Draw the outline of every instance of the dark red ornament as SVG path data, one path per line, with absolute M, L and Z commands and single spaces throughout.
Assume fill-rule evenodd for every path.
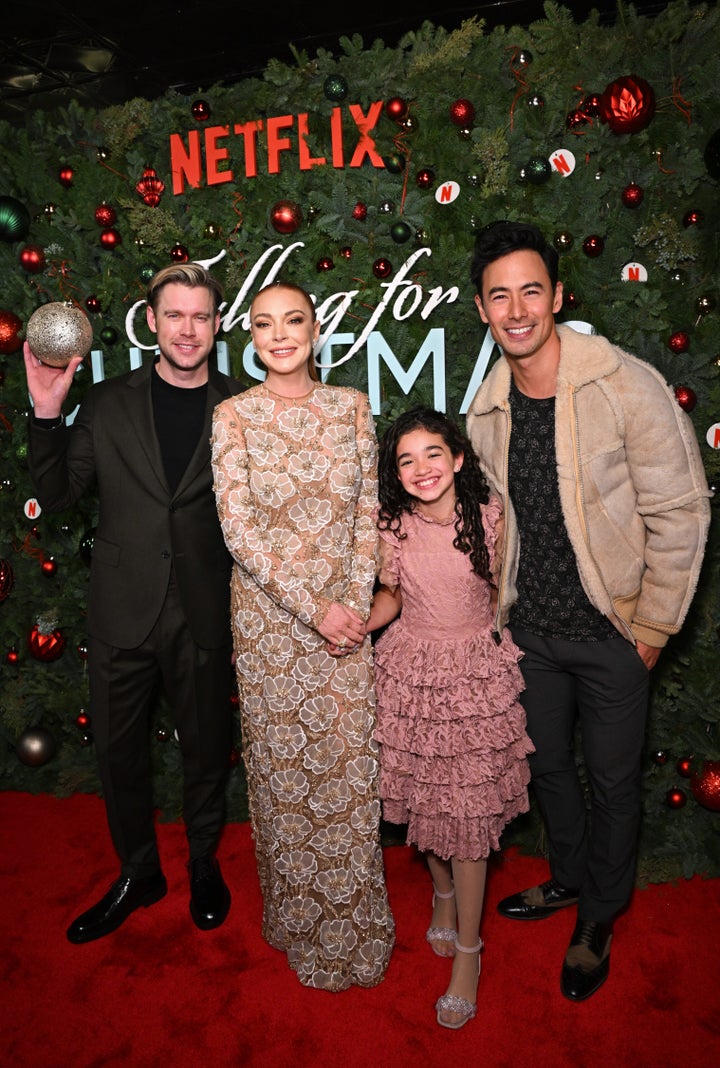
M 595 258 L 601 255 L 604 249 L 604 239 L 598 235 L 589 235 L 584 241 L 582 246 L 584 254 L 590 258 Z
M 681 789 L 675 786 L 674 786 L 666 793 L 666 802 L 669 808 L 677 810 L 685 806 L 687 799 L 685 792 Z
M 82 661 L 86 661 L 88 656 L 88 648 L 86 644 L 82 643 L 76 647 L 76 649 L 78 656 Z
M 433 170 L 429 168 L 423 168 L 416 173 L 416 184 L 421 189 L 429 189 L 434 185 L 436 176 Z
M 104 202 L 95 209 L 94 217 L 97 223 L 102 227 L 108 228 L 113 226 L 117 220 L 117 215 L 113 207 Z
M 46 261 L 44 251 L 40 245 L 28 245 L 23 248 L 19 255 L 19 261 L 24 270 L 29 273 L 35 274 L 40 272 L 46 267 Z
M 471 101 L 462 98 L 455 101 L 450 107 L 450 119 L 453 124 L 459 127 L 468 127 L 472 125 L 475 117 L 475 108 Z
M 179 242 L 176 242 L 169 254 L 170 258 L 173 263 L 186 263 L 189 259 L 189 253 L 187 248 Z
M 655 113 L 655 92 L 646 80 L 633 75 L 616 80 L 608 85 L 601 96 L 599 106 L 599 117 L 615 134 L 625 134 L 637 133 L 649 125 Z
M 590 119 L 587 113 L 580 108 L 578 108 L 568 113 L 566 117 L 566 127 L 571 131 L 576 132 L 589 123 Z
M 676 763 L 676 769 L 679 774 L 688 779 L 692 773 L 692 757 L 682 757 Z
M 601 95 L 596 93 L 591 93 L 586 96 L 583 101 L 581 107 L 585 114 L 592 117 L 599 116 Z
M 404 119 L 408 111 L 408 106 L 405 100 L 399 97 L 393 97 L 385 104 L 385 114 L 394 122 L 399 123 Z
M 169 740 L 170 736 L 170 732 L 166 728 L 162 727 L 158 727 L 155 732 L 155 736 L 158 742 L 164 743 Z
M 198 98 L 191 106 L 191 112 L 194 118 L 198 121 L 205 122 L 210 116 L 210 108 L 208 102 Z
M 691 789 L 696 802 L 713 811 L 720 811 L 720 761 L 705 760 L 701 770 L 693 775 L 691 781 Z
M 63 187 L 68 188 L 72 186 L 74 178 L 74 170 L 68 165 L 64 165 L 59 169 L 58 178 Z
M 351 246 L 344 246 L 340 248 L 339 252 L 342 258 L 349 260 L 352 256 L 353 250 Z
M 56 660 L 62 655 L 66 643 L 61 631 L 56 628 L 42 627 L 39 623 L 34 625 L 29 633 L 27 642 L 29 651 L 34 658 L 43 662 L 50 662 Z
M 672 334 L 668 340 L 668 345 L 672 352 L 678 355 L 687 352 L 690 346 L 690 337 L 685 331 L 677 331 Z
M 85 303 L 86 309 L 92 313 L 98 313 L 102 310 L 100 301 L 95 295 L 91 295 L 86 298 Z
M 104 230 L 100 236 L 100 242 L 103 248 L 110 251 L 114 250 L 123 242 L 120 234 L 117 230 L 110 228 Z
M 57 571 L 57 564 L 53 557 L 49 557 L 42 560 L 41 567 L 42 573 L 46 576 L 51 577 L 55 575 Z
M 276 231 L 282 234 L 292 234 L 301 226 L 303 216 L 301 206 L 294 201 L 286 200 L 280 200 L 274 204 L 271 210 L 270 218 L 271 224 Z
M 563 303 L 569 310 L 576 310 L 582 303 L 581 298 L 573 291 L 564 292 L 563 299 Z
M 11 647 L 7 653 L 5 658 L 7 663 L 12 666 L 16 665 L 19 661 L 19 655 L 18 651 L 15 647 Z
M 667 751 L 663 750 L 658 750 L 654 755 L 653 760 L 656 765 L 660 766 L 664 766 L 668 761 L 668 755 Z
M 393 269 L 391 263 L 388 259 L 381 257 L 374 262 L 372 267 L 373 273 L 377 278 L 382 279 L 386 278 L 391 274 Z
M 22 345 L 22 341 L 18 336 L 19 331 L 22 329 L 23 323 L 21 319 L 12 312 L 4 310 L 0 312 L 0 353 L 5 354 L 11 354 L 19 350 Z
M 689 387 L 683 386 L 679 386 L 674 389 L 675 396 L 680 406 L 686 413 L 690 413 L 695 408 L 697 401 L 696 393 Z
M 9 596 L 14 584 L 14 575 L 12 567 L 10 563 L 7 559 L 0 559 L 0 602 L 4 601 Z
M 683 224 L 685 228 L 695 225 L 699 225 L 703 220 L 702 212 L 692 209 L 685 213 L 683 220 Z
M 640 186 L 632 182 L 624 188 L 621 195 L 622 203 L 629 208 L 636 208 L 641 204 L 644 197 L 644 190 Z
M 367 214 L 367 207 L 363 202 L 358 201 L 352 211 L 352 217 L 357 221 L 365 221 Z
M 321 258 L 317 261 L 316 268 L 319 273 L 328 271 L 334 269 L 334 263 L 331 257 L 327 256 Z
M 147 206 L 155 207 L 159 204 L 165 188 L 164 182 L 158 177 L 154 168 L 147 167 L 143 172 L 141 179 L 136 183 L 135 190 Z

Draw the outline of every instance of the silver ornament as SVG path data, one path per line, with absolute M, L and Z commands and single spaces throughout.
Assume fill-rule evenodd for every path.
M 32 352 L 40 361 L 54 367 L 65 367 L 75 354 L 84 358 L 90 349 L 93 341 L 93 332 L 87 314 L 69 302 L 51 302 L 40 307 L 33 312 L 27 323 L 26 338 Z

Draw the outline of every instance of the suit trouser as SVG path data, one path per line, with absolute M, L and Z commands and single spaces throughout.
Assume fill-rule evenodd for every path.
M 183 770 L 183 811 L 191 861 L 215 850 L 224 823 L 226 782 L 229 768 L 232 731 L 231 694 L 231 638 L 228 630 L 228 646 L 209 650 L 198 647 L 192 639 L 175 585 L 171 582 L 161 614 L 147 639 L 135 649 L 119 649 L 92 638 L 88 641 L 91 711 L 95 743 L 109 827 L 123 875 L 140 877 L 156 873 L 161 868 L 155 831 L 150 742 L 150 718 L 159 689 L 163 688 L 170 704 L 179 741 Z
M 548 833 L 551 876 L 566 887 L 580 887 L 578 915 L 581 919 L 608 923 L 629 901 L 634 883 L 641 804 L 641 774 L 650 674 L 632 644 L 621 637 L 593 642 L 543 638 L 512 627 L 512 637 L 525 654 L 519 663 L 527 688 L 520 697 L 527 714 L 527 728 L 537 752 L 529 757 L 533 789 Z M 575 729 L 578 722 L 585 766 L 590 787 L 589 811 L 575 756 Z

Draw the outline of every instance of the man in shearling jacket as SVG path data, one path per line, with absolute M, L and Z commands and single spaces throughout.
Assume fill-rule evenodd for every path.
M 484 228 L 477 237 L 471 270 L 478 311 L 503 353 L 477 392 L 467 416 L 468 435 L 506 511 L 504 546 L 498 574 L 497 630 L 507 623 L 524 656 L 520 663 L 526 686 L 522 699 L 536 752 L 530 758 L 534 792 L 548 833 L 550 880 L 500 901 L 499 913 L 520 920 L 543 919 L 577 903 L 577 921 L 561 971 L 561 993 L 575 1002 L 591 996 L 607 978 L 614 919 L 630 900 L 634 880 L 640 812 L 641 763 L 651 670 L 668 638 L 680 630 L 698 581 L 709 524 L 709 492 L 692 424 L 657 371 L 601 338 L 556 325 L 554 315 L 563 305 L 557 253 L 533 225 L 499 221 Z M 574 756 L 574 728 L 578 719 L 592 797 L 589 818 Z
M 215 855 L 224 820 L 224 795 L 231 750 L 231 642 L 229 600 L 230 558 L 223 541 L 214 498 L 210 460 L 210 426 L 214 406 L 243 387 L 208 364 L 220 323 L 221 286 L 198 263 L 165 267 L 149 282 L 147 320 L 157 339 L 159 354 L 137 370 L 94 384 L 88 390 L 71 427 L 66 426 L 61 412 L 80 360 L 75 356 L 65 369 L 43 365 L 25 343 L 25 366 L 33 408 L 28 424 L 29 466 L 41 507 L 51 512 L 69 509 L 91 487 L 98 488 L 99 514 L 92 552 L 88 606 L 88 659 L 92 724 L 109 827 L 120 864 L 120 874 L 100 900 L 71 923 L 66 935 L 72 943 L 84 943 L 111 934 L 137 909 L 160 901 L 167 889 L 156 844 L 148 722 L 157 687 L 162 685 L 172 707 L 183 765 L 183 808 L 188 842 L 191 916 L 197 927 L 207 931 L 224 923 L 231 899 Z

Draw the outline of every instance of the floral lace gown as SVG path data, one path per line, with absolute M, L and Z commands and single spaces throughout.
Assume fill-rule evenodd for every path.
M 215 411 L 212 446 L 216 499 L 225 540 L 235 560 L 231 584 L 232 621 L 240 699 L 243 757 L 247 775 L 249 808 L 264 906 L 263 935 L 272 946 L 285 951 L 302 984 L 337 991 L 352 985 L 373 986 L 383 979 L 394 940 L 394 923 L 387 896 L 379 834 L 380 810 L 371 646 L 367 639 L 358 652 L 341 659 L 328 656 L 316 627 L 333 601 L 341 601 L 367 617 L 376 564 L 376 438 L 367 398 L 355 390 L 318 384 L 309 396 L 294 403 L 278 399 L 261 385 L 218 405 Z
M 527 755 L 535 750 L 525 730 L 525 711 L 517 698 L 524 687 L 518 661 L 522 654 L 506 630 L 498 646 L 492 636 L 491 586 L 472 571 L 469 557 L 453 547 L 454 519 L 442 524 L 416 513 L 402 516 L 403 540 L 388 531 L 381 531 L 381 581 L 392 588 L 402 587 L 402 612 L 375 644 L 375 665 L 381 769 L 380 790 L 385 820 L 408 825 L 407 841 L 442 857 L 475 860 L 487 857 L 492 849 L 498 849 L 501 830 L 511 819 L 528 809 L 527 787 L 530 777 Z M 494 498 L 481 510 L 486 541 L 492 565 L 500 505 Z

